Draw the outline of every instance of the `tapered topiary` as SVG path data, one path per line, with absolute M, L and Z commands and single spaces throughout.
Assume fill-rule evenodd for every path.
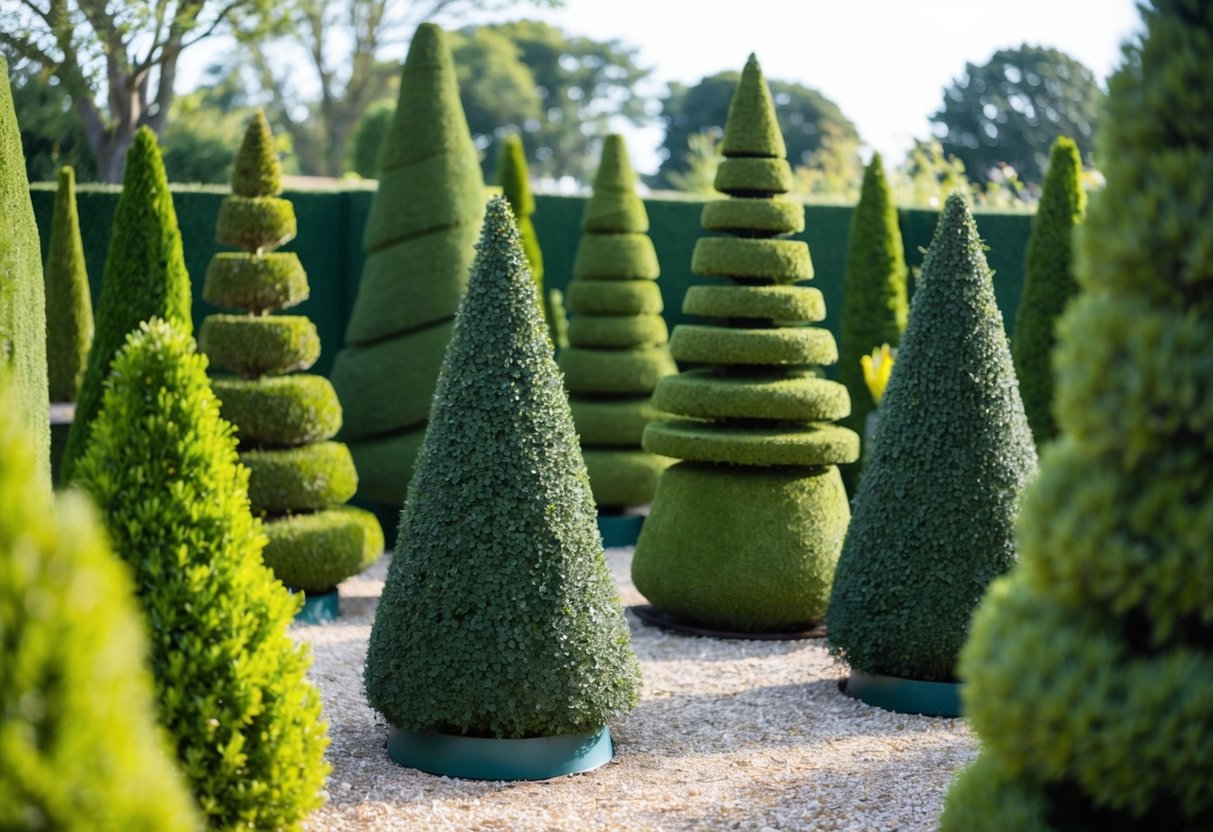
M 552 736 L 594 731 L 630 709 L 637 700 L 640 675 L 616 589 L 603 557 L 593 501 L 572 418 L 507 202 L 499 196 L 490 202 L 479 249 L 435 394 L 429 429 L 403 511 L 400 536 L 371 634 L 364 679 L 370 704 L 399 729 L 503 737 Z
M 854 514 L 838 565 L 827 620 L 831 651 L 865 674 L 947 682 L 955 681 L 956 657 L 967 636 L 970 616 L 987 585 L 1015 562 L 1013 526 L 1019 492 L 1036 471 L 1036 454 L 1019 394 L 1008 345 L 981 242 L 963 197 L 955 193 L 947 200 L 923 264 L 897 360 L 883 397 L 876 441 L 853 503 Z
M 265 115 L 259 110 L 249 125 L 235 163 L 231 195 L 223 200 L 217 237 L 245 247 L 245 252 L 217 254 L 210 264 L 204 289 L 205 300 L 220 306 L 245 310 L 245 314 L 210 315 L 201 326 L 199 344 L 212 363 L 240 374 L 216 379 L 213 386 L 222 403 L 222 416 L 234 424 L 241 444 L 241 462 L 251 470 L 249 489 L 253 513 L 261 517 L 268 540 L 264 560 L 289 588 L 323 595 L 373 562 L 383 551 L 383 532 L 374 514 L 342 505 L 356 490 L 357 474 L 347 446 L 329 441 L 341 427 L 342 408 L 332 384 L 323 376 L 288 371 L 308 369 L 321 354 L 317 328 L 307 317 L 267 314 L 299 303 L 308 296 L 307 276 L 295 253 L 272 250 L 283 241 L 283 228 L 295 229 L 293 206 L 280 194 L 280 168 Z M 224 209 L 234 201 L 272 207 L 240 214 L 248 223 L 224 226 Z
M 50 450 L 48 377 L 47 372 L 45 290 L 41 269 L 39 237 L 35 224 L 20 135 L 8 80 L 7 61 L 0 55 L 0 69 L 4 77 L 0 80 L 0 215 L 4 218 L 0 238 L 0 362 L 9 365 L 15 391 L 12 406 L 25 417 L 36 460 L 34 478 L 40 488 L 50 489 Z
M 531 192 L 523 142 L 518 134 L 510 133 L 501 140 L 497 161 L 497 180 L 517 222 L 520 239 L 532 277 L 537 287 L 541 311 L 547 318 L 543 305 L 544 296 L 543 281 L 543 262 L 542 253 L 532 219 L 535 209 L 535 202 Z
M 56 402 L 75 402 L 93 335 L 93 313 L 76 204 L 74 169 L 68 165 L 60 168 L 45 270 L 47 333 L 47 355 L 50 399 Z
M 652 401 L 657 408 L 689 418 L 650 422 L 642 439 L 646 451 L 683 460 L 661 475 L 649 518 L 641 532 L 631 570 L 636 586 L 658 610 L 719 630 L 766 632 L 798 629 L 821 620 L 850 512 L 837 465 L 856 460 L 860 444 L 854 432 L 829 423 L 850 413 L 846 387 L 819 377 L 814 367 L 834 363 L 838 353 L 830 332 L 804 323 L 824 320 L 825 306 L 819 290 L 792 285 L 813 276 L 807 245 L 779 237 L 803 230 L 803 206 L 775 197 L 787 191 L 791 176 L 771 97 L 756 59 L 751 55 L 730 106 L 716 188 L 733 197 L 706 205 L 702 221 L 705 229 L 734 235 L 699 239 L 691 265 L 698 275 L 729 278 L 733 284 L 694 286 L 686 293 L 683 312 L 716 319 L 712 325 L 679 325 L 669 344 L 675 359 L 708 366 L 660 379 Z
M 571 395 L 572 410 L 598 508 L 609 512 L 651 502 L 658 477 L 674 460 L 643 451 L 640 445 L 645 426 L 658 415 L 649 400 L 659 378 L 678 372 L 667 348 L 668 332 L 662 316 L 662 297 L 656 282 L 659 272 L 655 251 L 648 235 L 648 215 L 635 190 L 635 178 L 622 136 L 610 135 L 604 141 L 602 159 L 594 183 L 594 193 L 586 207 L 569 293 L 572 316 L 567 332 L 569 347 L 560 351 L 558 359 Z
M 373 198 L 364 238 L 366 260 L 346 335 L 347 347 L 337 355 L 331 377 L 345 409 L 344 433 L 359 472 L 359 496 L 374 502 L 398 507 L 404 499 L 411 471 L 425 433 L 426 418 L 459 301 L 466 286 L 484 206 L 484 188 L 480 164 L 459 97 L 456 72 L 444 32 L 432 24 L 422 24 L 414 36 L 402 73 L 398 105 L 381 154 L 379 187 Z
M 842 423 L 863 435 L 866 417 L 876 408 L 865 384 L 861 358 L 886 344 L 896 348 L 907 321 L 907 269 L 897 213 L 885 175 L 881 155 L 876 153 L 865 170 L 860 197 L 851 221 L 840 330 L 838 378 L 847 388 L 851 402 L 851 415 Z M 854 492 L 862 465 L 859 461 L 842 469 L 849 491 Z
M 180 327 L 155 319 L 132 334 L 115 358 L 88 449 L 77 465 L 77 480 L 100 507 L 116 552 L 133 567 L 137 594 L 150 629 L 152 662 L 161 720 L 172 738 L 178 761 L 211 828 L 296 829 L 307 812 L 321 804 L 320 790 L 328 769 L 323 757 L 327 739 L 318 692 L 304 677 L 311 660 L 305 647 L 293 645 L 286 631 L 302 600 L 292 596 L 261 562 L 265 537 L 249 509 L 246 470 L 239 465 L 233 428 L 220 417 L 219 405 L 206 376 L 206 358 L 195 352 L 192 340 Z
M 979 760 L 961 775 L 946 799 L 943 830 L 1205 830 L 1213 828 L 1213 468 L 1213 136 L 1213 7 L 1201 0 L 1156 0 L 1143 7 L 1144 33 L 1111 79 L 1097 150 L 1108 187 L 1093 199 L 1081 239 L 1078 273 L 1080 293 L 1060 320 L 1055 360 L 1058 439 L 1046 447 L 1039 476 L 1025 494 L 1019 528 L 1020 566 L 991 588 L 974 618 L 972 636 L 961 657 L 965 710 L 983 744 Z
M 0 513 L 0 721 L 0 828 L 7 830 L 190 830 L 199 826 L 189 793 L 170 764 L 165 735 L 157 726 L 151 681 L 145 665 L 147 640 L 127 572 L 114 557 L 89 505 L 74 494 L 52 504 L 49 490 L 29 487 L 37 468 L 28 430 L 19 415 L 9 371 L 0 367 Z
M 87 447 L 93 419 L 99 409 L 110 364 L 129 333 L 154 316 L 173 322 L 188 331 L 192 328 L 190 283 L 183 256 L 181 237 L 156 136 L 147 126 L 139 128 L 126 158 L 123 189 L 116 208 L 98 302 L 94 338 L 77 399 L 76 412 L 60 464 L 60 481 L 71 482 L 76 462 Z
M 1038 446 L 1056 437 L 1057 429 L 1052 412 L 1054 382 L 1051 358 L 1056 341 L 1055 330 L 1057 320 L 1069 302 L 1077 293 L 1072 251 L 1076 227 L 1083 221 L 1086 198 L 1081 182 L 1082 165 L 1077 145 L 1064 135 L 1054 143 L 1037 213 L 1033 218 L 1026 256 L 1024 285 L 1016 318 L 1012 342 L 1012 354 L 1026 412 Z

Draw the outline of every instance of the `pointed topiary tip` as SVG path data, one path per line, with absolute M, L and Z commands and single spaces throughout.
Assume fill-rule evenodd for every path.
M 600 163 L 592 186 L 596 192 L 602 190 L 632 192 L 635 188 L 636 177 L 630 161 L 625 141 L 620 134 L 611 134 L 604 138 Z
M 64 165 L 59 168 L 58 175 L 58 189 L 65 190 L 73 189 L 75 184 L 75 175 L 74 168 L 70 165 Z
M 150 127 L 143 125 L 137 129 L 127 155 L 128 167 L 130 162 L 137 158 L 147 159 L 152 154 L 159 156 L 160 152 L 158 141 L 155 133 Z
M 253 197 L 274 196 L 281 192 L 281 168 L 278 160 L 270 127 L 263 110 L 258 107 L 247 126 L 242 143 L 235 160 L 232 178 L 232 192 L 240 196 Z
M 445 31 L 435 23 L 426 22 L 419 25 L 409 46 L 405 64 L 405 70 L 419 66 L 440 64 L 451 60 Z
M 773 100 L 756 55 L 751 53 L 730 103 L 721 150 L 726 157 L 787 158 L 786 146 L 777 119 Z

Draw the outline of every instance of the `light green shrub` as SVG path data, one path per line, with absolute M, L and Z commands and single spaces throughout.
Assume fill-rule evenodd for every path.
M 535 282 L 541 305 L 544 298 L 543 269 L 542 253 L 532 219 L 535 209 L 535 202 L 531 192 L 523 142 L 518 133 L 510 133 L 501 139 L 497 160 L 497 179 L 503 194 L 509 203 L 518 225 L 520 239 L 532 277 Z

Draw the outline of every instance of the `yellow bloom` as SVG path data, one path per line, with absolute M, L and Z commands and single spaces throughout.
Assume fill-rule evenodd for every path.
M 888 382 L 895 360 L 895 352 L 887 343 L 873 351 L 871 355 L 865 355 L 860 358 L 865 382 L 875 403 L 879 404 Z

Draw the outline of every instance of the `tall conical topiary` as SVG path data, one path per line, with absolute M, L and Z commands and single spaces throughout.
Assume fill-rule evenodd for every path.
M 4 216 L 4 227 L 0 234 L 0 361 L 9 366 L 15 388 L 14 407 L 24 416 L 36 455 L 35 482 L 50 491 L 50 469 L 49 405 L 46 344 L 45 293 L 40 260 L 40 246 L 30 195 L 21 140 L 8 79 L 7 62 L 0 55 L 0 67 L 3 77 L 0 81 L 0 216 Z
M 60 481 L 71 482 L 77 460 L 85 452 L 113 357 L 125 342 L 126 336 L 152 317 L 160 317 L 178 324 L 188 332 L 192 328 L 190 283 L 183 256 L 181 237 L 156 136 L 147 126 L 139 128 L 127 153 L 122 192 L 116 208 L 98 302 L 93 343 L 77 399 L 77 409 L 60 465 Z
M 953 683 L 957 655 L 966 638 L 970 615 L 988 584 L 1015 562 L 1013 526 L 1019 492 L 1036 471 L 1036 454 L 1024 412 L 982 244 L 963 197 L 956 192 L 948 198 L 923 263 L 898 356 L 882 400 L 877 439 L 853 502 L 854 513 L 836 573 L 827 621 L 831 651 L 861 674 Z
M 131 597 L 130 578 L 114 557 L 89 505 L 75 494 L 52 503 L 48 489 L 29 488 L 38 467 L 7 369 L 0 368 L 0 523 L 0 749 L 0 828 L 7 830 L 142 830 L 162 832 L 196 829 L 199 824 L 187 790 L 170 765 L 164 734 L 157 728 L 151 681 L 144 664 L 147 646 L 142 619 Z
M 216 254 L 208 269 L 203 298 L 220 307 L 246 309 L 246 314 L 211 315 L 202 323 L 199 344 L 212 362 L 241 376 L 215 379 L 214 388 L 222 403 L 222 416 L 234 424 L 241 444 L 241 463 L 250 469 L 249 491 L 253 513 L 263 518 L 268 541 L 263 560 L 287 586 L 316 596 L 331 592 L 340 582 L 365 568 L 383 552 L 384 538 L 374 514 L 342 504 L 353 495 L 358 478 L 347 447 L 330 440 L 341 426 L 342 408 L 332 384 L 322 376 L 290 371 L 308 369 L 320 354 L 320 341 L 315 325 L 306 317 L 267 314 L 299 303 L 308 297 L 307 277 L 295 253 L 272 251 L 295 236 L 296 222 L 292 204 L 280 196 L 280 169 L 267 120 L 259 110 L 249 125 L 235 162 L 231 196 L 226 197 L 219 212 L 218 241 L 245 249 L 241 252 Z
M 424 437 L 430 403 L 459 302 L 466 285 L 483 212 L 485 195 L 479 160 L 460 101 L 456 73 L 445 34 L 436 25 L 426 23 L 417 28 L 403 69 L 400 93 L 390 133 L 383 146 L 379 187 L 373 198 L 364 240 L 367 256 L 346 335 L 347 347 L 338 354 L 330 376 L 344 406 L 343 438 L 348 441 L 359 475 L 359 496 L 374 502 L 399 506 L 405 496 L 411 470 Z
M 636 586 L 660 611 L 718 630 L 768 632 L 801 629 L 823 617 L 835 565 L 850 516 L 838 465 L 858 458 L 859 438 L 851 431 L 829 423 L 847 416 L 850 406 L 845 386 L 819 377 L 815 368 L 837 359 L 835 340 L 827 330 L 803 324 L 826 317 L 821 292 L 794 284 L 813 276 L 807 245 L 778 237 L 803 230 L 803 205 L 775 197 L 790 188 L 791 175 L 771 96 L 756 59 L 751 55 L 730 105 L 715 188 L 731 197 L 705 205 L 701 224 L 708 230 L 733 235 L 701 238 L 695 248 L 691 269 L 700 276 L 729 279 L 733 284 L 696 286 L 687 291 L 682 311 L 719 320 L 713 325 L 678 325 L 669 344 L 675 360 L 708 366 L 660 379 L 653 398 L 656 408 L 690 418 L 648 423 L 642 442 L 646 451 L 683 460 L 661 475 L 650 515 L 641 532 L 631 570 Z
M 943 830 L 1205 830 L 1213 828 L 1213 476 L 1213 145 L 1213 62 L 1213 7 L 1200 0 L 1155 0 L 1143 6 L 1144 36 L 1126 52 L 1124 65 L 1110 78 L 1097 151 L 1108 186 L 1093 198 L 1080 243 L 1079 294 L 1058 324 L 1056 401 L 1059 438 L 1046 447 L 1039 476 L 1025 494 L 1019 528 L 1020 566 L 990 589 L 974 618 L 972 637 L 961 655 L 965 710 L 982 742 L 981 756 L 957 781 L 947 797 Z
M 151 631 L 152 659 L 161 720 L 174 741 L 177 759 L 211 828 L 295 829 L 306 814 L 322 802 L 320 792 L 328 767 L 323 760 L 327 740 L 318 691 L 305 679 L 310 660 L 306 648 L 292 644 L 286 630 L 300 604 L 261 562 L 265 537 L 249 509 L 247 471 L 239 463 L 232 427 L 223 419 L 206 375 L 206 361 L 180 326 L 153 319 L 133 334 L 115 358 L 87 451 L 77 465 L 77 482 L 92 496 L 104 516 L 114 548 L 133 569 L 137 594 Z
M 543 259 L 532 217 L 536 209 L 534 198 L 531 192 L 523 142 L 518 133 L 510 133 L 501 140 L 498 154 L 496 175 L 503 194 L 509 203 L 518 227 L 521 244 L 527 260 L 530 272 L 537 288 L 541 311 L 543 309 L 544 292 L 543 285 Z
M 886 344 L 896 349 L 907 320 L 907 269 L 897 213 L 885 175 L 881 155 L 875 152 L 865 171 L 859 200 L 851 219 L 840 328 L 838 378 L 847 388 L 851 402 L 851 415 L 842 423 L 863 435 L 867 416 L 876 408 L 865 382 L 861 362 L 862 357 Z M 858 462 L 841 469 L 850 491 L 854 492 L 862 465 Z
M 635 178 L 622 136 L 607 136 L 592 196 L 586 207 L 568 297 L 573 316 L 568 327 L 569 346 L 557 356 L 571 395 L 572 410 L 598 508 L 609 511 L 651 503 L 659 474 L 674 461 L 645 451 L 639 447 L 646 424 L 659 415 L 649 401 L 659 378 L 678 372 L 667 348 L 668 331 L 661 314 L 664 305 L 657 283 L 659 267 L 654 247 L 647 234 L 649 223 L 645 207 L 635 192 Z
M 74 169 L 64 165 L 59 171 L 45 271 L 47 334 L 47 354 L 50 400 L 56 402 L 74 402 L 82 379 L 93 334 L 93 314 L 76 203 Z
M 509 738 L 574 734 L 597 730 L 636 704 L 640 677 L 623 611 L 603 556 L 589 484 L 568 405 L 507 203 L 498 196 L 489 203 L 482 239 L 433 402 L 430 427 L 402 515 L 400 536 L 371 634 L 364 679 L 370 704 L 400 730 Z
M 1057 320 L 1069 302 L 1078 292 L 1072 253 L 1075 230 L 1084 217 L 1086 198 L 1081 182 L 1082 166 L 1077 144 L 1063 135 L 1054 142 L 1037 212 L 1033 218 L 1026 256 L 1024 285 L 1016 318 L 1012 342 L 1012 355 L 1026 412 L 1038 446 L 1056 437 L 1057 429 L 1052 412 L 1054 383 L 1051 358 L 1056 341 L 1055 329 Z

